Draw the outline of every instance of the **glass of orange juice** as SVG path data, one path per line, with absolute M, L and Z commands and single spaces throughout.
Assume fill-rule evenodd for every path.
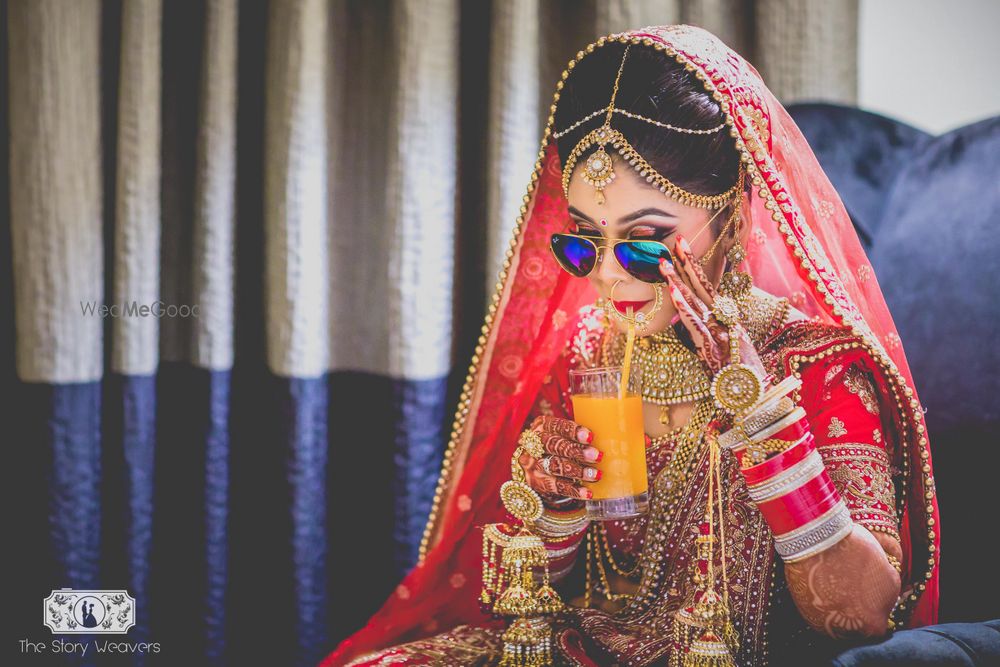
M 599 520 L 613 520 L 637 516 L 645 513 L 648 508 L 648 486 L 641 390 L 641 369 L 632 363 L 626 389 L 622 395 L 622 366 L 614 366 L 570 371 L 570 390 L 575 422 L 590 429 L 594 434 L 593 446 L 603 452 L 602 461 L 591 464 L 601 470 L 601 478 L 595 482 L 582 482 L 593 493 L 593 497 L 585 502 L 588 518 Z

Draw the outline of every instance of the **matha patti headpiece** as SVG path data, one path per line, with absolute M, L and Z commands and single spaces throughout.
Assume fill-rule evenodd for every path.
M 649 183 L 659 188 L 661 192 L 683 204 L 701 208 L 716 209 L 721 208 L 730 202 L 739 187 L 739 182 L 725 192 L 711 196 L 692 193 L 675 184 L 659 173 L 636 151 L 621 132 L 611 127 L 612 115 L 616 113 L 674 131 L 691 134 L 712 134 L 725 127 L 725 122 L 711 129 L 699 129 L 681 128 L 614 107 L 620 79 L 631 44 L 627 45 L 615 79 L 610 103 L 606 109 L 595 111 L 564 129 L 553 134 L 553 138 L 559 138 L 603 112 L 605 116 L 604 123 L 586 135 L 578 142 L 569 155 L 563 170 L 562 183 L 564 194 L 568 197 L 569 184 L 572 173 L 581 154 L 591 146 L 597 144 L 599 148 L 587 158 L 581 177 L 596 189 L 598 205 L 605 203 L 604 188 L 614 180 L 615 176 L 611 157 L 605 148 L 608 143 Z

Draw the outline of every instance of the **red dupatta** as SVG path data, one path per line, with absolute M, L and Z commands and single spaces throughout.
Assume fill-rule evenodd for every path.
M 909 617 L 908 625 L 932 624 L 937 619 L 939 520 L 927 434 L 905 353 L 873 271 L 842 202 L 797 126 L 748 62 L 707 31 L 686 24 L 643 28 L 602 38 L 579 53 L 562 74 L 565 80 L 579 60 L 598 48 L 621 42 L 658 50 L 693 73 L 720 106 L 754 186 L 754 195 L 744 201 L 743 218 L 750 225 L 745 269 L 753 275 L 755 285 L 776 296 L 788 296 L 791 304 L 818 323 L 845 325 L 865 341 L 865 346 L 884 372 L 897 399 L 898 421 L 903 426 L 896 435 L 907 478 L 901 534 L 904 557 L 904 585 L 914 588 L 898 605 L 897 618 Z M 497 491 L 509 477 L 510 457 L 544 378 L 574 332 L 581 307 L 596 300 L 588 281 L 575 279 L 557 267 L 548 248 L 550 234 L 566 230 L 569 220 L 551 114 L 525 199 L 460 400 L 420 554 L 421 560 L 364 628 L 343 642 L 322 664 L 339 665 L 372 650 L 431 635 L 459 624 L 495 624 L 480 611 L 477 598 L 481 563 L 481 526 L 506 519 Z

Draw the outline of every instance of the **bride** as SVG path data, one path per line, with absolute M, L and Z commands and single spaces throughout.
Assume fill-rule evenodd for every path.
M 604 37 L 577 54 L 559 81 L 536 168 L 458 409 L 418 564 L 369 622 L 328 656 L 323 665 L 496 664 L 503 656 L 506 619 L 493 616 L 479 602 L 484 525 L 512 520 L 497 491 L 513 476 L 541 502 L 540 517 L 525 522 L 544 542 L 551 582 L 567 606 L 551 618 L 554 663 L 577 665 L 718 664 L 757 665 L 837 652 L 853 641 L 936 621 L 939 530 L 928 438 L 901 342 L 848 215 L 797 127 L 751 65 L 702 28 L 673 24 Z M 568 371 L 621 363 L 629 324 L 637 331 L 633 360 L 652 379 L 642 390 L 650 500 L 647 515 L 605 523 L 588 520 L 582 508 L 602 455 L 588 430 L 573 421 Z M 708 532 L 706 509 L 718 497 L 718 516 Z M 729 388 L 750 386 L 749 403 Z

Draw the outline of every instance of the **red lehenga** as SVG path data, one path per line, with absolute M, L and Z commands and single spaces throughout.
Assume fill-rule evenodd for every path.
M 803 381 L 796 399 L 805 410 L 824 463 L 856 522 L 872 530 L 899 536 L 903 550 L 903 593 L 891 616 L 898 628 L 936 622 L 940 528 L 927 432 L 904 352 L 876 279 L 842 203 L 795 124 L 749 63 L 701 28 L 677 25 L 646 28 L 603 38 L 577 56 L 620 40 L 656 49 L 686 65 L 720 104 L 754 185 L 754 196 L 744 201 L 743 218 L 751 226 L 745 268 L 753 277 L 757 295 L 773 316 L 748 328 L 764 363 L 777 378 L 796 373 Z M 572 278 L 556 266 L 548 250 L 549 235 L 569 227 L 551 116 L 527 196 L 461 399 L 419 562 L 365 627 L 343 642 L 321 665 L 492 665 L 499 657 L 503 622 L 482 612 L 478 600 L 483 525 L 510 520 L 497 492 L 510 475 L 510 458 L 522 429 L 541 411 L 573 417 L 565 392 L 569 367 L 599 358 L 594 353 L 615 335 L 592 306 L 596 297 L 588 281 Z M 664 664 L 670 650 L 669 620 L 687 591 L 695 530 L 705 510 L 707 456 L 698 457 L 677 494 L 658 489 L 671 446 L 648 452 L 653 507 L 647 517 L 606 524 L 608 541 L 616 560 L 628 567 L 638 562 L 640 591 L 617 612 L 573 607 L 557 621 L 558 660 L 570 664 Z M 731 460 L 723 459 L 725 519 L 732 619 L 739 636 L 738 665 L 762 665 L 783 647 L 823 641 L 795 611 L 769 531 Z M 789 321 L 786 305 L 805 318 Z M 569 592 L 576 567 L 561 584 Z M 579 566 L 585 555 L 568 556 Z

